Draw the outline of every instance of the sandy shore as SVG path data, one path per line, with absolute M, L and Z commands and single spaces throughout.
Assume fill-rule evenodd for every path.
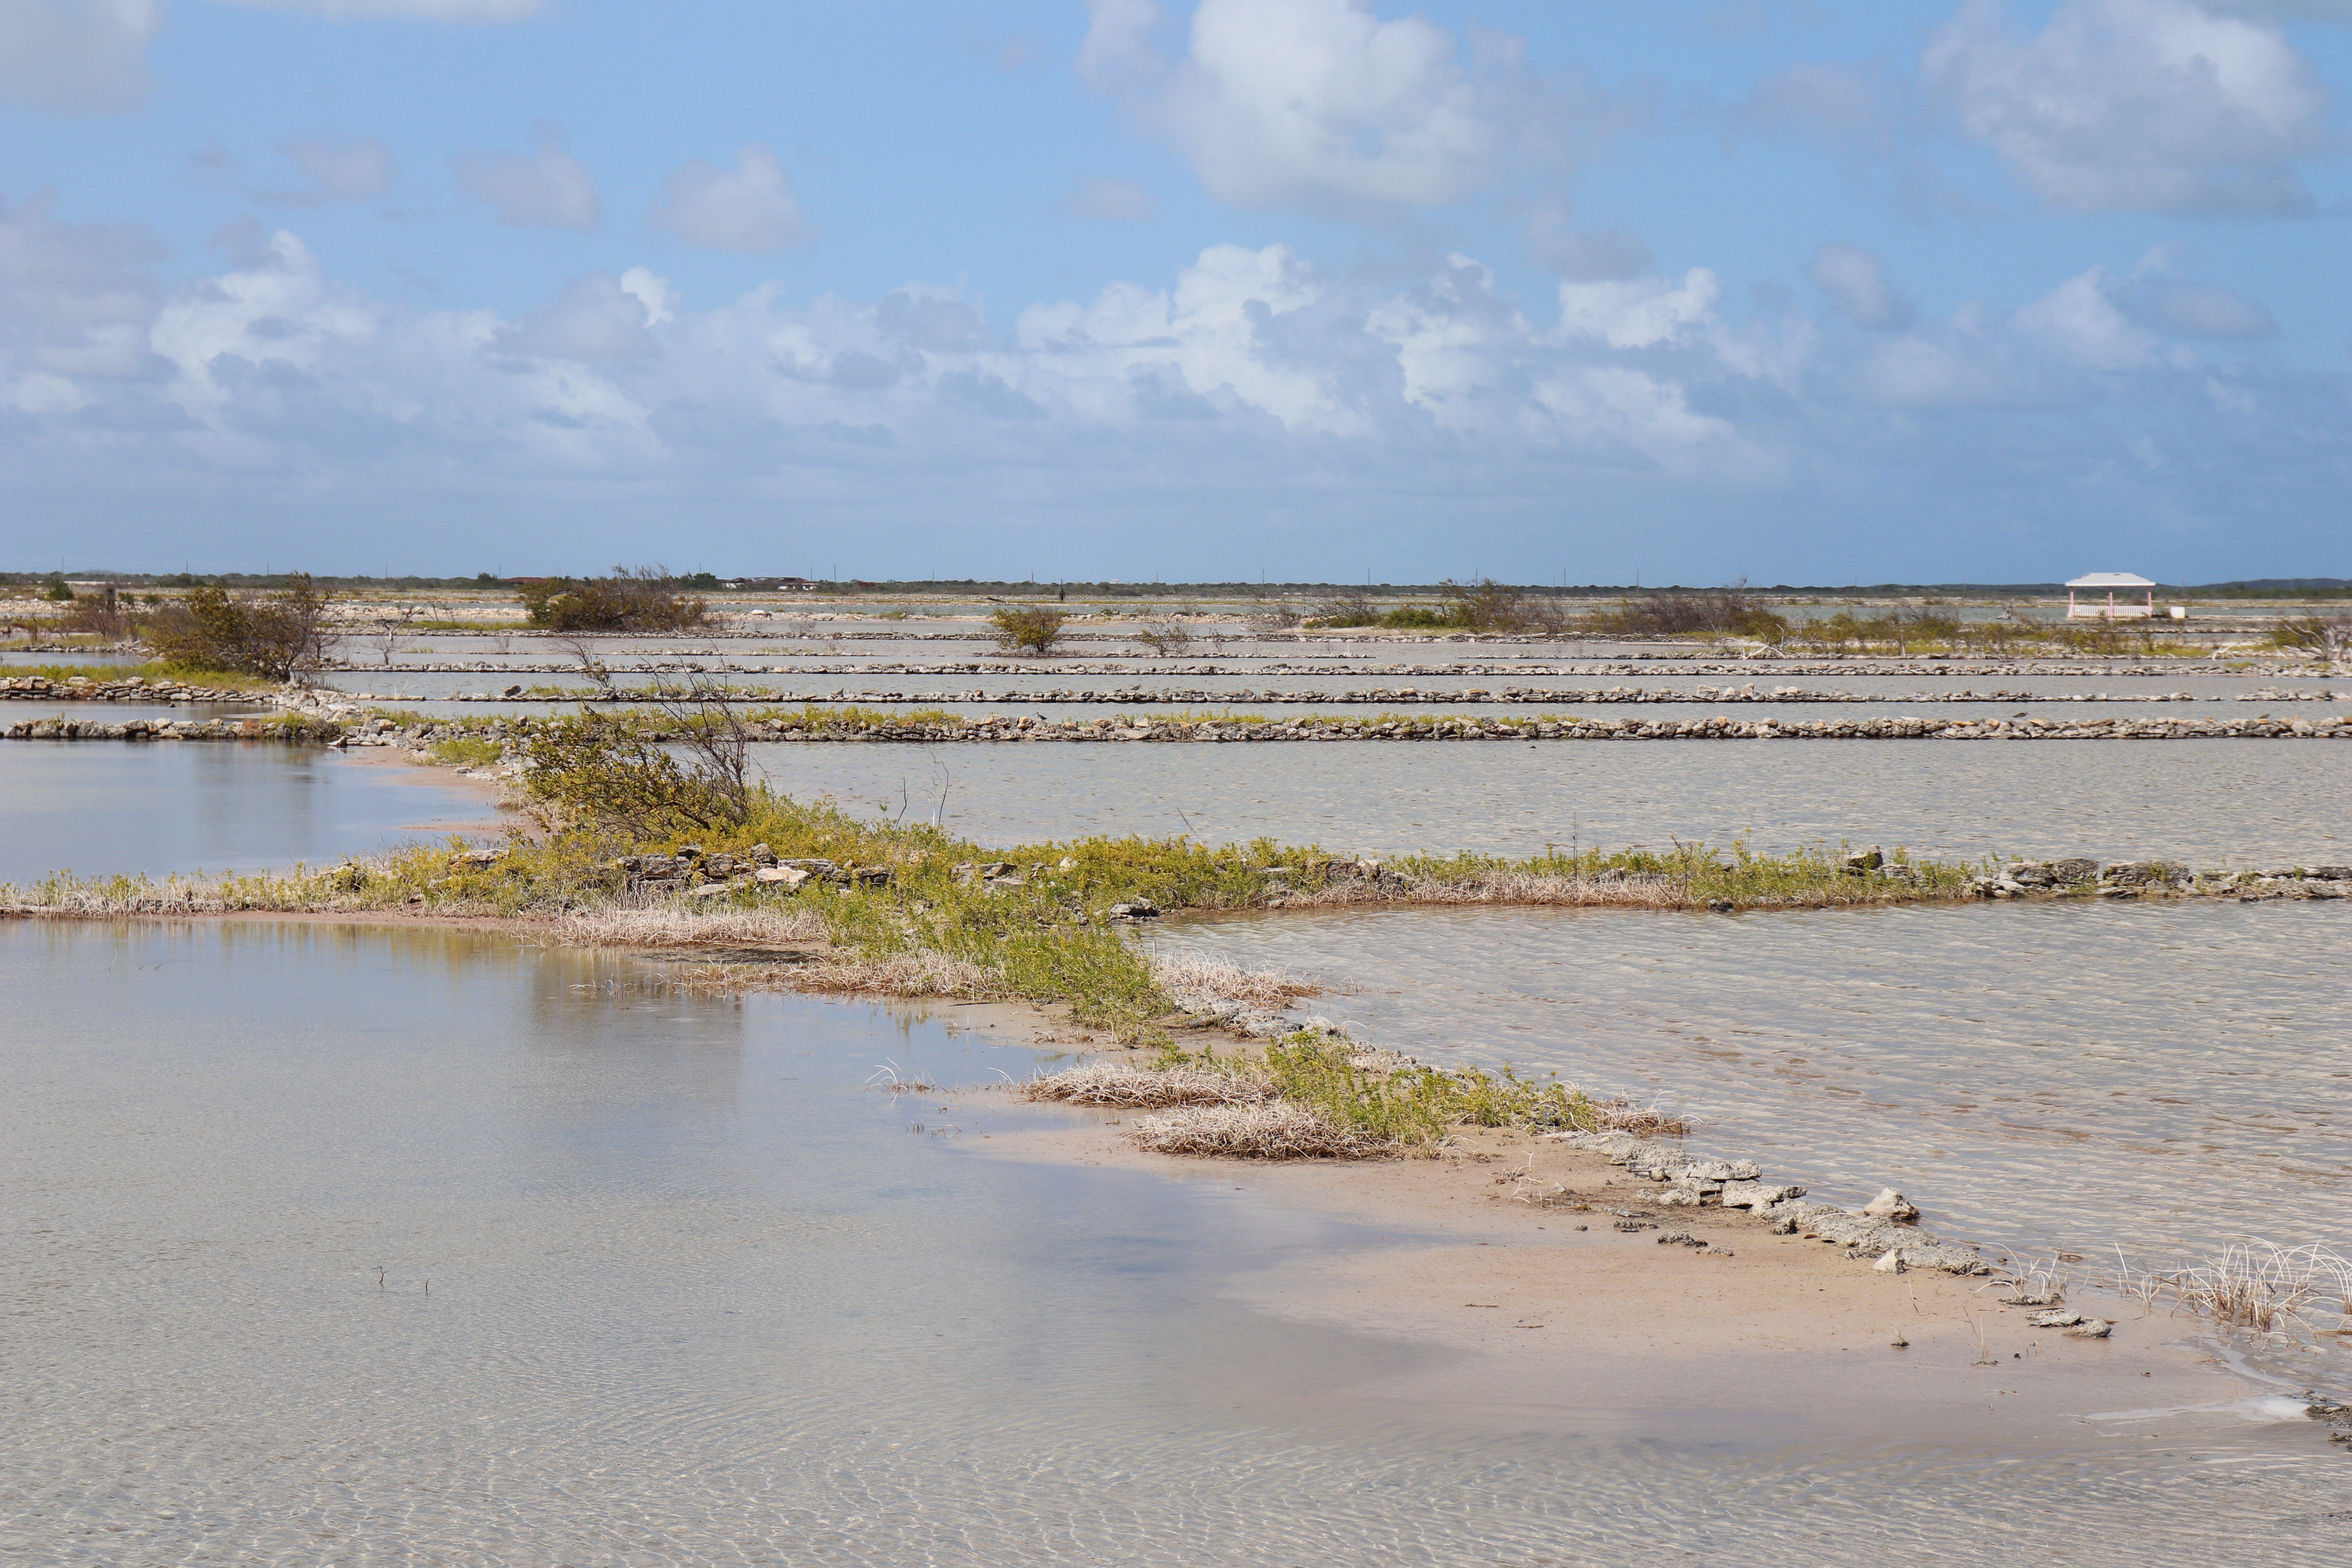
M 2084 1341 L 2026 1324 L 2032 1310 L 2000 1305 L 2009 1286 L 1925 1270 L 1882 1276 L 1822 1242 L 1779 1235 L 1741 1211 L 1658 1209 L 1643 1196 L 1654 1190 L 1594 1155 L 1508 1131 L 1466 1130 L 1439 1157 L 1347 1163 L 1220 1161 L 1141 1153 L 1125 1140 L 1119 1113 L 1074 1110 L 1068 1130 L 995 1136 L 991 1155 L 1138 1171 L 1171 1182 L 1244 1189 L 1261 1200 L 1364 1227 L 1360 1244 L 1336 1246 L 1231 1281 L 1231 1298 L 1277 1318 L 1445 1349 L 1441 1370 L 1405 1373 L 1354 1394 L 1369 1408 L 1442 1406 L 1454 1420 L 1513 1426 L 1694 1419 L 1795 1420 L 1912 1436 L 2095 1440 L 2116 1425 L 2098 1413 L 2163 1412 L 2126 1425 L 2136 1436 L 2244 1420 L 2229 1407 L 2263 1393 L 2214 1353 L 2200 1324 L 2076 1289 L 2068 1308 L 2117 1321 L 2108 1340 Z M 1658 1240 L 1678 1231 L 1706 1238 L 1705 1251 Z M 1656 1228 L 1620 1232 L 1621 1210 Z

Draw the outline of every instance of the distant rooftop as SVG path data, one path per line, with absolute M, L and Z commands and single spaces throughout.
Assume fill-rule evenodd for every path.
M 2094 573 L 2070 580 L 2064 585 L 2070 589 L 2089 588 L 2151 588 L 2158 585 L 2149 580 L 2131 574 L 2122 573 Z

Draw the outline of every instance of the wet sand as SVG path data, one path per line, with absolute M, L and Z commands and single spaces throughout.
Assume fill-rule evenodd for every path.
M 1230 1184 L 1276 1204 L 1408 1234 L 1403 1242 L 1297 1258 L 1233 1281 L 1231 1299 L 1278 1318 L 1454 1351 L 1441 1370 L 1408 1372 L 1365 1394 L 1370 1403 L 1444 1407 L 1451 1419 L 1510 1427 L 1723 1419 L 2000 1440 L 2100 1436 L 2100 1412 L 2170 1411 L 2135 1433 L 2235 1425 L 2242 1416 L 2225 1408 L 2262 1394 L 2209 1348 L 2200 1325 L 2078 1289 L 2068 1293 L 2070 1310 L 2117 1321 L 2110 1339 L 2090 1342 L 2026 1326 L 2032 1309 L 2000 1306 L 2009 1275 L 1879 1274 L 1822 1242 L 1778 1235 L 1742 1211 L 1657 1209 L 1643 1195 L 1655 1191 L 1593 1155 L 1507 1131 L 1465 1130 L 1440 1157 L 1355 1163 L 1223 1161 L 1144 1153 L 1125 1140 L 1121 1112 L 1079 1113 L 1088 1125 L 993 1139 L 991 1154 L 1147 1172 L 1171 1182 Z M 1620 1233 L 1616 1210 L 1633 1211 L 1657 1228 Z M 1709 1240 L 1706 1251 L 1658 1241 L 1681 1230 Z

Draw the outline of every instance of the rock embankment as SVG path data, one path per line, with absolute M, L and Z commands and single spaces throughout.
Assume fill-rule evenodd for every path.
M 1677 1143 L 1644 1140 L 1628 1132 L 1566 1132 L 1546 1134 L 1548 1140 L 1601 1153 L 1638 1179 L 1663 1184 L 1648 1200 L 1661 1209 L 1741 1208 L 1771 1222 L 1775 1233 L 1801 1236 L 1844 1247 L 1843 1256 L 1890 1273 L 1926 1268 L 1962 1275 L 1987 1274 L 1991 1268 L 1973 1248 L 1942 1240 L 1915 1226 L 1918 1210 L 1890 1189 L 1859 1211 L 1803 1200 L 1807 1190 L 1801 1184 L 1766 1182 L 1758 1162 L 1692 1155 Z
M 2266 714 L 2242 719 L 1944 719 L 1906 716 L 1740 721 L 1725 715 L 1691 720 L 1580 717 L 1505 718 L 1478 716 L 1405 717 L 1362 721 L 1313 715 L 1282 721 L 1134 716 L 1067 721 L 989 716 L 933 721 L 884 718 L 836 724 L 772 721 L 750 726 L 754 740 L 812 742 L 1150 742 L 1747 740 L 1871 739 L 1901 740 L 2186 740 L 2235 738 L 2352 738 L 2352 716 L 2278 719 Z
M 744 726 L 748 740 L 761 742 L 823 743 L 1159 743 L 1543 741 L 1918 740 L 1958 741 L 2288 739 L 2352 739 L 2352 715 L 2282 719 L 2265 713 L 2241 719 L 2179 718 L 1948 720 L 1918 716 L 1739 720 L 1723 715 L 1691 720 L 1588 717 L 1410 716 L 1361 721 L 1310 714 L 1281 721 L 1215 718 L 1130 716 L 1061 721 L 1040 717 L 919 720 L 882 716 L 751 721 Z M 54 719 L 16 722 L 0 732 L 14 740 L 245 739 L 266 733 L 253 720 L 184 723 L 140 721 L 113 724 Z M 334 717 L 272 721 L 267 731 L 281 739 L 382 744 L 395 726 L 383 719 L 348 726 Z M 454 724 L 412 726 L 399 733 L 406 741 L 508 731 Z M 649 727 L 645 737 L 657 742 L 675 737 Z
M 253 692 L 204 687 L 166 680 L 152 682 L 137 676 L 119 681 L 100 681 L 80 676 L 55 681 L 40 675 L 0 679 L 0 700 L 78 701 L 168 703 L 254 701 Z
M 732 689 L 723 693 L 730 700 L 777 704 L 901 702 L 1021 705 L 1351 705 L 1438 702 L 1452 706 L 1503 705 L 1732 704 L 2147 703 L 2226 700 L 2276 702 L 2331 701 L 2334 693 L 2267 690 L 2204 700 L 2190 692 L 2139 694 L 2044 694 L 2011 690 L 1878 694 L 1778 687 L 1762 692 L 1751 685 L 1738 688 L 1655 689 L 1616 687 L 1602 689 L 1538 688 L 1423 689 L 1418 688 L 1209 689 L 1130 687 L 1091 689 L 914 691 L 837 689 L 828 692 Z M 625 689 L 528 693 L 513 687 L 496 692 L 454 693 L 434 700 L 456 702 L 644 702 L 656 693 Z
M 2015 861 L 1969 885 L 1977 897 L 1998 899 L 2068 896 L 2125 900 L 2185 896 L 2233 897 L 2243 902 L 2292 899 L 2340 900 L 2352 895 L 2352 866 L 2315 865 L 2193 870 L 2183 862 L 2155 859 L 2115 862 L 2103 866 L 2093 858 L 2076 858 L 2045 861 Z

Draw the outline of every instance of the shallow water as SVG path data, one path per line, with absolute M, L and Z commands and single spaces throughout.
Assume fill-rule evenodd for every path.
M 2301 1422 L 2208 1424 L 2149 1438 L 2134 1421 L 2001 1445 L 1840 1430 L 1738 1401 L 1700 1416 L 1590 1408 L 1577 1389 L 1527 1385 L 1507 1420 L 1473 1425 L 1365 1392 L 1432 1353 L 1262 1319 L 1220 1298 L 1221 1279 L 1286 1255 L 1389 1241 L 1212 1184 L 976 1158 L 982 1134 L 1024 1120 L 972 1097 L 898 1100 L 856 1087 L 877 1065 L 966 1080 L 1028 1059 L 861 1005 L 675 995 L 630 962 L 447 931 L 261 924 L 16 925 L 0 928 L 0 961 L 14 979 L 5 1051 L 6 1140 L 18 1221 L 9 1238 L 8 1518 L 0 1544 L 22 1560 L 60 1563 L 1517 1563 L 1651 1559 L 1773 1564 L 1922 1557 L 1958 1562 L 2298 1563 L 2340 1555 L 2342 1462 Z
M 2111 1263 L 2116 1244 L 2147 1266 L 2177 1266 L 2249 1237 L 2352 1250 L 2351 988 L 2341 956 L 2352 948 L 2352 908 L 2344 903 L 2199 902 L 2022 903 L 1718 915 L 1508 907 L 1311 912 L 1163 922 L 1150 939 L 1160 945 L 1350 981 L 1359 988 L 1305 1005 L 1424 1058 L 1524 1068 L 1687 1110 L 1702 1125 L 1697 1145 L 1757 1157 L 1774 1176 L 1807 1182 L 1819 1200 L 1857 1206 L 1891 1184 L 1925 1207 L 1927 1227 L 2013 1254 L 2070 1250 Z
M 753 747 L 752 760 L 780 790 L 802 796 L 829 794 L 850 807 L 929 821 L 998 847 L 1090 835 L 1184 834 L 1218 843 L 1264 837 L 1370 854 L 1473 851 L 1516 856 L 1542 854 L 1548 845 L 1667 847 L 1676 839 L 1723 844 L 1745 836 L 1759 851 L 1840 840 L 1906 847 L 1916 856 L 1973 859 L 1987 854 L 2182 858 L 2196 864 L 2352 861 L 2352 747 L 2339 742 L 2233 740 L 2190 742 L 1901 742 L 1876 741 L 1199 744 L 772 745 Z
M 0 882 L 27 883 L 61 869 L 89 875 L 281 869 L 299 861 L 314 865 L 373 852 L 400 840 L 435 835 L 435 825 L 481 823 L 498 814 L 479 792 L 454 787 L 437 773 L 362 762 L 331 751 L 262 742 L 0 742 Z

